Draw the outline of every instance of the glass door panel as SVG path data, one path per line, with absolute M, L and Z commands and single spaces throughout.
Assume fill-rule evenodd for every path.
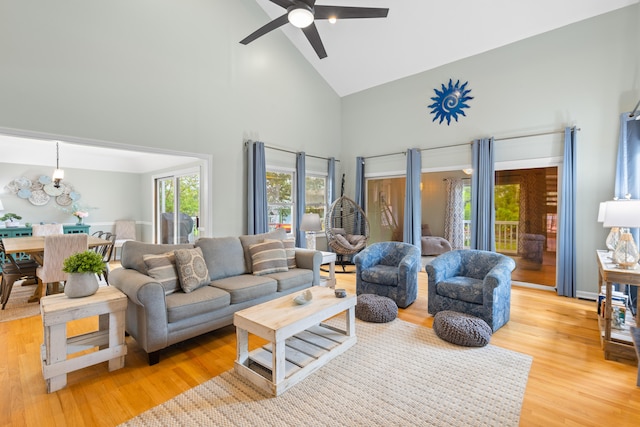
M 367 179 L 367 191 L 366 212 L 370 227 L 370 235 L 369 242 L 394 241 L 403 241 L 405 183 L 405 177 L 399 177 L 395 178 Z
M 200 177 L 198 173 L 187 174 L 156 178 L 155 205 L 157 227 L 156 232 L 156 241 L 167 244 L 182 243 L 193 243 L 197 237 L 200 213 Z

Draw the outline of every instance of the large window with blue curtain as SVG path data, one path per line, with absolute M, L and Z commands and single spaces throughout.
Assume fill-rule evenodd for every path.
M 284 228 L 289 234 L 293 229 L 294 195 L 294 172 L 290 171 L 281 171 L 268 169 L 266 173 L 267 187 L 267 205 L 269 230 L 273 230 L 279 228 Z
M 305 190 L 305 196 L 306 200 L 305 213 L 317 213 L 320 217 L 322 225 L 324 224 L 325 214 L 328 206 L 327 203 L 327 179 L 326 175 L 324 176 L 308 173 L 305 180 L 306 187 Z
M 289 233 L 295 228 L 295 222 L 293 212 L 295 212 L 296 203 L 295 196 L 295 172 L 278 169 L 268 169 L 266 174 L 267 186 L 267 205 L 270 231 L 281 227 Z M 305 194 L 306 198 L 305 213 L 318 213 L 323 224 L 327 208 L 327 177 L 317 174 L 308 174 L 305 179 Z

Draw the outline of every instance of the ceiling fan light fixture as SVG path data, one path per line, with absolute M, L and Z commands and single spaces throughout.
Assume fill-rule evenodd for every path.
M 314 15 L 312 11 L 307 5 L 302 5 L 291 8 L 288 13 L 288 19 L 290 23 L 296 27 L 301 28 L 305 28 L 312 24 L 314 20 Z

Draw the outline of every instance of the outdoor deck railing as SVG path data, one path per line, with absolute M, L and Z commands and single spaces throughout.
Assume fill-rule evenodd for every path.
M 518 221 L 496 221 L 494 229 L 495 233 L 495 237 L 496 251 L 502 253 L 506 253 L 517 254 L 518 240 L 519 225 Z M 466 220 L 464 222 L 464 248 L 470 248 L 470 221 Z

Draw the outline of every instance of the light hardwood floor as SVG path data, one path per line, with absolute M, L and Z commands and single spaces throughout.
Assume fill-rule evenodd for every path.
M 128 347 L 125 368 L 109 373 L 105 363 L 69 374 L 67 387 L 55 393 L 47 394 L 42 376 L 39 355 L 43 336 L 41 319 L 37 316 L 0 324 L 0 383 L 3 391 L 0 400 L 0 425 L 31 426 L 114 426 L 180 393 L 232 368 L 236 349 L 234 328 L 228 327 L 174 346 L 162 352 L 160 364 L 148 367 L 145 355 L 131 337 L 127 338 Z M 491 344 L 534 356 L 525 394 L 521 418 L 521 426 L 640 426 L 640 388 L 636 387 L 636 362 L 605 361 L 600 346 L 594 302 L 558 297 L 553 292 L 514 287 L 512 294 L 512 312 L 510 322 L 494 334 Z M 427 315 L 426 274 L 423 270 L 419 275 L 419 299 L 408 308 L 400 311 L 399 317 L 404 320 L 431 328 L 433 318 Z M 68 331 L 75 335 L 97 325 L 97 319 L 75 322 Z M 338 274 L 338 286 L 354 292 L 356 279 L 350 274 Z M 251 343 L 254 348 L 259 343 L 255 339 Z

